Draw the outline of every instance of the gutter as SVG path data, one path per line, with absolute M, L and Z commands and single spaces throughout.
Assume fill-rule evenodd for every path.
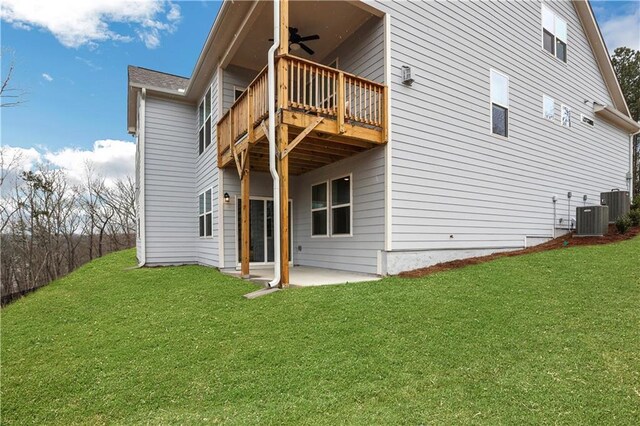
M 280 285 L 281 275 L 281 251 L 280 236 L 281 232 L 280 201 L 280 179 L 276 167 L 276 149 L 275 145 L 276 133 L 275 129 L 276 125 L 275 114 L 276 116 L 275 95 L 276 86 L 275 71 L 275 53 L 280 44 L 280 33 L 279 29 L 280 21 L 280 0 L 273 1 L 274 7 L 274 11 L 273 15 L 274 21 L 273 31 L 274 31 L 273 43 L 268 52 L 268 131 L 269 153 L 269 167 L 273 183 L 274 215 L 274 279 L 267 284 L 272 288 Z
M 610 123 L 622 129 L 628 133 L 633 134 L 640 132 L 640 124 L 636 122 L 628 116 L 618 110 L 607 105 L 603 105 L 596 102 L 593 103 L 593 109 L 594 113 Z

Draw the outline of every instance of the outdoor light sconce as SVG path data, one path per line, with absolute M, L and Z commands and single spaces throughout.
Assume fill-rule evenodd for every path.
M 408 66 L 402 66 L 402 80 L 403 84 L 410 86 L 411 86 L 414 81 L 413 77 L 412 76 L 412 71 L 410 67 Z
M 224 201 L 225 203 L 229 203 L 230 201 L 230 196 L 226 191 L 224 194 Z

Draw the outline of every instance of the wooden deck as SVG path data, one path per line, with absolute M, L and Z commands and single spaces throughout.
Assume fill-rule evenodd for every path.
M 279 151 L 280 157 L 289 157 L 289 174 L 301 174 L 386 143 L 388 123 L 386 102 L 388 98 L 386 86 L 342 71 L 289 55 L 282 55 L 277 60 L 277 113 L 276 124 L 280 130 L 286 129 L 288 145 Z M 217 124 L 218 167 L 236 167 L 241 174 L 245 161 L 251 165 L 250 170 L 268 171 L 268 145 L 266 137 L 268 112 L 267 89 L 267 71 L 265 67 L 258 75 Z

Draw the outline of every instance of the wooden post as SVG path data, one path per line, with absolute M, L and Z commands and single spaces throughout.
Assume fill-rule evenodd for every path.
M 289 0 L 280 0 L 280 44 L 277 53 L 279 55 L 284 55 L 288 54 L 289 48 Z
M 244 170 L 242 170 L 241 185 L 241 274 L 242 278 L 249 278 L 250 274 L 250 191 L 250 172 L 249 174 L 250 162 L 249 151 L 247 150 L 244 154 L 246 157 L 244 163 Z
M 278 150 L 278 169 L 280 180 L 280 240 L 281 262 L 281 287 L 288 287 L 289 283 L 289 261 L 290 257 L 289 248 L 289 175 L 288 155 L 282 158 L 280 154 L 286 150 L 288 145 L 288 125 L 284 124 L 279 124 L 277 135 L 279 149 Z
M 337 115 L 338 127 L 340 134 L 345 133 L 345 125 L 344 127 L 345 119 L 345 83 L 344 74 L 340 71 L 338 75 L 337 100 Z
M 247 87 L 247 105 L 248 109 L 247 120 L 248 120 L 247 131 L 248 140 L 249 144 L 253 143 L 255 138 L 254 135 L 254 101 L 255 103 L 254 96 L 254 91 L 252 87 Z

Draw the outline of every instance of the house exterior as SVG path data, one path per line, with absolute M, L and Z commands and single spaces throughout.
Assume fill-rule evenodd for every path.
M 282 284 L 288 284 L 288 265 L 303 265 L 389 275 L 454 259 L 516 249 L 543 242 L 573 228 L 576 206 L 599 203 L 599 193 L 616 188 L 631 190 L 631 137 L 640 127 L 631 119 L 591 9 L 586 1 L 498 2 L 280 1 L 275 9 L 273 2 L 224 2 L 190 78 L 129 66 L 128 127 L 137 138 L 138 259 L 141 265 L 198 264 L 244 271 L 279 261 Z M 274 34 L 274 13 L 280 42 L 274 55 L 274 106 L 270 109 L 267 61 Z M 276 155 L 270 156 L 270 119 L 274 125 Z M 317 34 L 320 38 L 302 42 L 297 37 Z M 275 198 L 272 161 L 279 187 Z

